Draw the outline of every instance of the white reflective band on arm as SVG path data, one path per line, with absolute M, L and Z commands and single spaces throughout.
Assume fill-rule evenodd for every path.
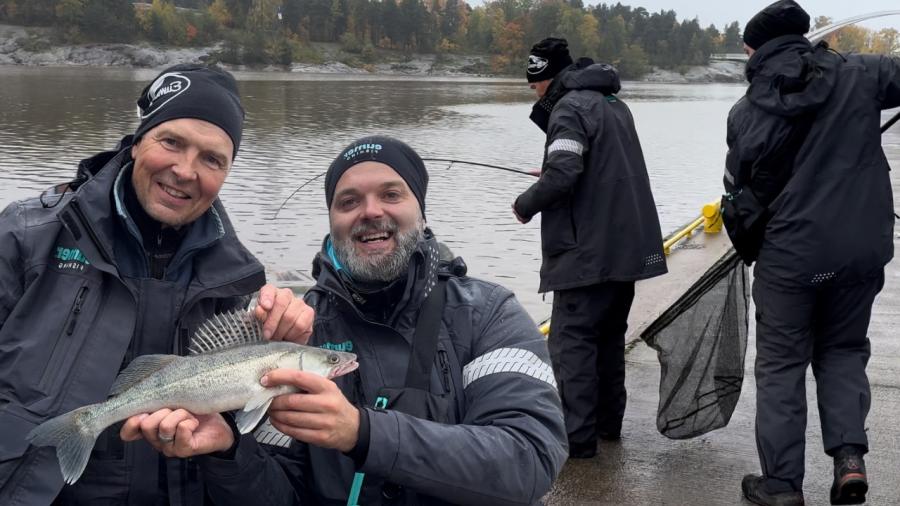
M 490 375 L 502 373 L 520 373 L 545 382 L 556 388 L 557 384 L 551 366 L 542 360 L 531 351 L 515 348 L 500 348 L 487 353 L 475 359 L 463 367 L 463 385 L 465 389 L 472 383 L 479 379 Z
M 581 143 L 577 141 L 569 139 L 556 139 L 547 147 L 547 155 L 557 151 L 565 151 L 574 153 L 581 157 L 585 149 Z
M 291 442 L 292 438 L 282 433 L 272 426 L 268 419 L 254 432 L 254 436 L 258 443 L 285 448 L 289 447 Z

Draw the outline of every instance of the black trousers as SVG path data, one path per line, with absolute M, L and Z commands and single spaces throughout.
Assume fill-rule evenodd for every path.
M 842 445 L 851 444 L 868 448 L 865 421 L 870 405 L 870 388 L 865 370 L 870 354 L 870 345 L 867 335 L 873 301 L 885 282 L 883 271 L 879 276 L 848 286 L 832 286 L 788 290 L 768 284 L 758 278 L 754 281 L 753 295 L 756 306 L 756 333 L 757 355 L 755 368 L 757 392 L 756 438 L 762 471 L 766 479 L 766 488 L 773 492 L 802 489 L 804 475 L 805 435 L 807 418 L 806 371 L 811 363 L 815 378 L 824 449 L 830 455 Z
M 596 442 L 599 436 L 614 436 L 620 433 L 626 404 L 624 342 L 628 316 L 634 296 L 634 282 L 608 282 L 600 284 L 554 292 L 550 335 L 548 344 L 554 371 L 562 400 L 569 443 L 586 444 Z

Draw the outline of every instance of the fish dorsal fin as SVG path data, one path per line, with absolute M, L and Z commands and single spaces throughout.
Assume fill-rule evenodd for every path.
M 188 348 L 189 353 L 193 355 L 216 351 L 240 345 L 264 341 L 261 323 L 250 311 L 238 310 L 214 315 L 200 326 L 194 335 Z
M 137 356 L 117 377 L 114 382 L 109 393 L 110 396 L 115 396 L 132 387 L 146 378 L 153 373 L 165 367 L 181 357 L 175 355 L 159 354 Z

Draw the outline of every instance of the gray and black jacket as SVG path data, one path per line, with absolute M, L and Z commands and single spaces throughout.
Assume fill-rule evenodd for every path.
M 541 235 L 543 255 L 540 288 L 541 292 L 581 287 L 609 281 L 632 281 L 653 277 L 667 272 L 658 217 L 642 152 L 631 112 L 623 101 L 614 95 L 619 89 L 619 78 L 614 68 L 604 64 L 593 64 L 582 67 L 584 58 L 559 74 L 551 84 L 548 95 L 564 94 L 551 107 L 541 178 L 516 199 L 515 210 L 526 220 L 541 212 Z
M 208 457 L 167 460 L 142 441 L 125 444 L 118 437 L 118 424 L 100 435 L 85 473 L 75 485 L 64 487 L 53 447 L 30 448 L 25 438 L 32 428 L 48 419 L 84 405 L 104 400 L 119 370 L 135 356 L 150 353 L 182 353 L 195 328 L 212 314 L 244 305 L 265 280 L 263 267 L 239 242 L 220 202 L 216 201 L 213 210 L 192 225 L 163 280 L 132 275 L 146 261 L 140 257 L 122 258 L 130 249 L 121 245 L 135 241 L 117 209 L 112 187 L 130 167 L 130 151 L 126 149 L 99 155 L 87 163 L 86 181 L 74 192 L 11 203 L 0 215 L 0 447 L 0 505 L 48 505 L 59 494 L 60 504 L 171 504 L 176 505 L 227 504 L 230 490 L 256 490 L 258 497 L 278 496 L 281 503 L 293 497 L 289 484 L 283 475 L 266 484 L 254 469 L 281 468 L 247 435 L 231 460 Z M 218 480 L 220 484 L 212 490 L 205 484 Z
M 877 55 L 839 55 L 822 46 L 812 47 L 803 36 L 789 35 L 771 40 L 759 48 L 748 61 L 746 72 L 750 85 L 745 96 L 736 103 L 728 116 L 726 190 L 737 175 L 750 174 L 750 186 L 768 206 L 770 217 L 754 272 L 758 277 L 782 286 L 801 287 L 854 283 L 878 274 L 893 256 L 894 209 L 888 162 L 881 147 L 880 111 L 900 106 L 900 59 Z M 781 174 L 782 164 L 768 163 L 803 122 L 812 122 L 804 141 L 791 155 L 792 163 L 784 164 L 791 173 Z
M 357 372 L 334 380 L 348 399 L 361 408 L 368 421 L 368 440 L 360 442 L 368 451 L 353 458 L 338 452 L 295 442 L 282 460 L 305 504 L 346 505 L 355 471 L 366 473 L 359 504 L 426 505 L 463 504 L 506 505 L 536 505 L 551 486 L 566 459 L 565 432 L 562 412 L 544 339 L 512 293 L 500 286 L 464 276 L 464 264 L 457 259 L 452 270 L 447 262 L 438 263 L 437 242 L 429 236 L 414 253 L 407 278 L 399 293 L 399 301 L 384 325 L 365 318 L 354 301 L 362 297 L 380 297 L 383 293 L 362 295 L 349 289 L 344 275 L 323 251 L 315 261 L 316 284 L 306 298 L 316 311 L 315 328 L 309 344 L 357 353 L 360 366 Z M 396 398 L 402 393 L 418 311 L 429 290 L 441 286 L 437 277 L 446 278 L 446 297 L 428 395 L 438 419 L 427 420 L 391 409 L 374 408 L 378 397 Z

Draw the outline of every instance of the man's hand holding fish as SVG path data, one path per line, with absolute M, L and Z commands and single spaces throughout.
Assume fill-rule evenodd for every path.
M 184 409 L 173 410 L 165 408 L 150 414 L 143 414 L 131 417 L 124 424 L 120 432 L 121 438 L 125 441 L 133 441 L 144 439 L 157 450 L 168 457 L 186 458 L 197 455 L 225 451 L 232 447 L 235 441 L 232 429 L 220 414 L 195 415 Z
M 359 436 L 360 420 L 359 409 L 351 404 L 333 381 L 320 375 L 304 371 L 285 369 L 277 369 L 262 377 L 260 383 L 267 388 L 283 385 L 296 388 L 298 392 L 279 396 L 274 399 L 269 410 L 270 421 L 275 428 L 294 439 L 324 448 L 336 449 L 346 453 L 355 448 Z

